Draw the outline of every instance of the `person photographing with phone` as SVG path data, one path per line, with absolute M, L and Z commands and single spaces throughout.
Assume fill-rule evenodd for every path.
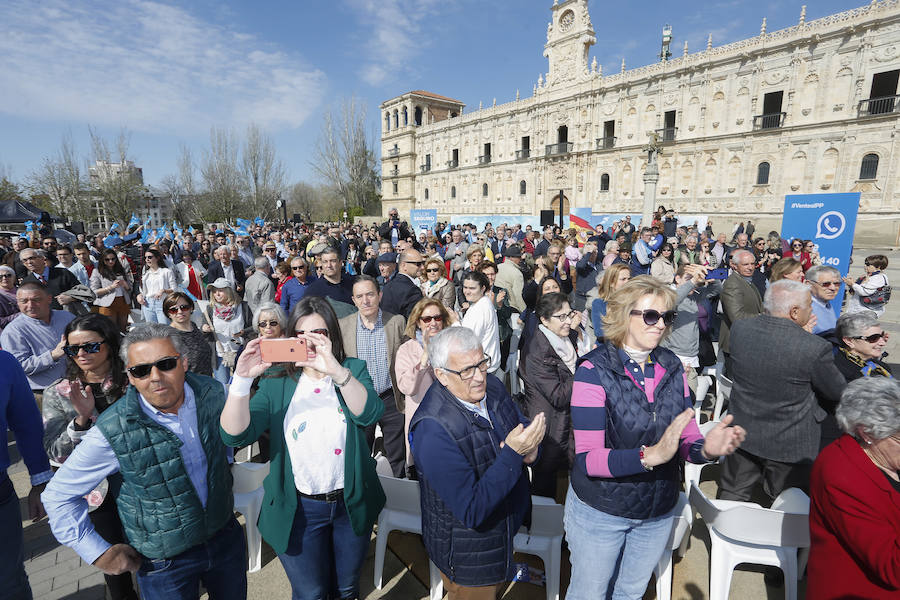
M 286 327 L 293 339 L 250 341 L 237 361 L 235 373 L 221 417 L 221 437 L 228 446 L 239 447 L 251 444 L 267 431 L 271 434 L 271 465 L 258 524 L 263 538 L 276 551 L 291 584 L 293 600 L 359 597 L 359 579 L 374 524 L 386 500 L 366 443 L 365 428 L 377 422 L 385 409 L 362 360 L 346 357 L 336 316 L 327 299 L 305 295 L 294 308 Z M 272 353 L 280 360 L 293 356 L 299 360 L 274 364 L 265 361 L 260 347 L 263 342 L 281 342 L 284 347 Z M 258 391 L 250 397 L 251 384 L 260 375 Z

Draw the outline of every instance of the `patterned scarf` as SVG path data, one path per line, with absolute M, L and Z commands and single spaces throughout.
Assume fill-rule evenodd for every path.
M 214 308 L 214 314 L 216 318 L 225 321 L 229 321 L 233 319 L 235 315 L 236 307 L 234 306 L 216 305 Z
M 878 376 L 893 378 L 890 372 L 882 366 L 873 360 L 866 360 L 849 351 L 849 349 L 843 347 L 839 349 L 848 360 L 859 367 L 863 377 Z

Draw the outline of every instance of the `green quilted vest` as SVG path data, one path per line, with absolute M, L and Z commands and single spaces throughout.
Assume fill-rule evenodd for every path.
M 181 442 L 174 433 L 152 420 L 142 409 L 138 392 L 130 385 L 125 396 L 105 410 L 96 424 L 110 444 L 119 462 L 119 474 L 111 479 L 111 489 L 118 487 L 117 506 L 126 537 L 131 545 L 141 554 L 152 559 L 171 558 L 196 545 L 203 543 L 224 526 L 233 515 L 232 475 L 226 457 L 226 450 L 219 434 L 219 419 L 225 400 L 223 385 L 209 377 L 187 373 L 186 382 L 194 392 L 201 443 L 206 455 L 208 498 L 205 510 L 188 475 L 179 450 Z

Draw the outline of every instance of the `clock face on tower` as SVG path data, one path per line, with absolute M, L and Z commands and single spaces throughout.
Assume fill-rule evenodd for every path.
M 562 32 L 566 32 L 570 30 L 574 24 L 575 18 L 574 12 L 572 10 L 568 10 L 562 14 L 559 21 L 559 25 Z

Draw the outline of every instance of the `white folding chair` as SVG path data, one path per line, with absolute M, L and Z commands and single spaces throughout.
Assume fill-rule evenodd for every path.
M 723 459 L 721 456 L 717 461 L 711 463 L 697 464 L 685 461 L 684 466 L 684 474 L 685 478 L 684 485 L 685 492 L 690 492 L 691 483 L 696 482 L 699 486 L 702 470 L 706 467 L 721 463 Z M 698 426 L 701 434 L 705 437 L 710 430 L 718 424 L 718 421 L 708 421 Z
M 261 509 L 264 494 L 263 481 L 269 472 L 270 463 L 257 463 L 243 462 L 232 465 L 234 504 L 234 510 L 244 515 L 245 519 L 245 527 L 249 559 L 248 572 L 258 572 L 261 567 L 261 536 L 257 526 L 257 522 Z
M 798 551 L 809 547 L 810 541 L 808 521 L 809 501 L 803 492 L 794 488 L 783 491 L 775 501 L 772 508 L 766 509 L 754 503 L 711 499 L 706 497 L 695 482 L 690 488 L 690 503 L 706 523 L 710 537 L 710 567 L 709 600 L 727 600 L 734 567 L 742 563 L 775 566 L 784 572 L 786 600 L 797 600 L 797 586 L 800 570 L 798 566 Z
M 716 421 L 720 421 L 722 416 L 726 411 L 723 410 L 725 402 L 730 399 L 733 381 L 720 372 L 718 372 L 716 377 L 717 381 L 716 392 L 716 400 L 712 420 Z
M 517 373 L 518 359 L 518 346 L 521 335 L 522 328 L 519 322 L 519 317 L 518 313 L 513 313 L 510 317 L 510 324 L 512 329 L 512 333 L 510 343 L 510 352 L 507 360 L 506 371 L 509 375 L 509 386 L 510 394 L 514 395 L 520 392 L 521 388 Z
M 671 600 L 673 552 L 678 551 L 680 556 L 684 556 L 690 536 L 693 518 L 693 511 L 690 505 L 686 494 L 681 491 L 675 509 L 675 518 L 667 547 L 654 570 L 656 578 L 656 600 Z
M 532 515 L 530 531 L 522 527 L 513 540 L 514 552 L 538 556 L 542 561 L 544 565 L 547 600 L 559 600 L 559 595 L 561 564 L 561 546 L 564 533 L 563 519 L 564 507 L 555 503 L 552 499 L 540 496 L 532 496 Z

